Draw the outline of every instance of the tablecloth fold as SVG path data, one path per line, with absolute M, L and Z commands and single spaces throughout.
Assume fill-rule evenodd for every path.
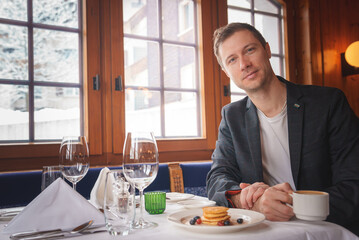
M 2 233 L 10 234 L 25 231 L 37 231 L 55 229 L 61 228 L 62 229 L 72 228 L 90 220 L 94 220 L 94 225 L 99 225 L 104 224 L 104 215 L 81 195 L 70 187 L 65 181 L 59 178 L 55 181 L 42 192 L 19 213 L 16 217 L 12 219 Z

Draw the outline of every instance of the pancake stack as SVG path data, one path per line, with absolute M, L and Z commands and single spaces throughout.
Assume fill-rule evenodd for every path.
M 203 224 L 212 225 L 217 225 L 219 221 L 220 222 L 223 222 L 231 218 L 230 217 L 228 214 L 228 209 L 227 207 L 219 206 L 215 206 L 213 207 L 206 207 L 202 208 L 203 212 L 203 216 L 201 218 Z

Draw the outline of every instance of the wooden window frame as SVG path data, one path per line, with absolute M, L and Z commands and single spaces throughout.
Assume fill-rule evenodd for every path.
M 122 147 L 125 139 L 124 110 L 124 92 L 113 91 L 114 87 L 114 79 L 118 76 L 124 76 L 124 66 L 122 57 L 112 52 L 123 52 L 123 42 L 122 19 L 122 2 L 117 0 L 83 0 L 83 63 L 84 67 L 83 71 L 84 85 L 84 135 L 88 137 L 90 152 L 91 166 L 118 165 L 122 163 Z M 200 31 L 199 37 L 200 61 L 200 78 L 201 84 L 202 118 L 203 137 L 190 139 L 161 139 L 157 141 L 160 155 L 160 162 L 209 160 L 215 145 L 218 123 L 215 114 L 219 114 L 220 106 L 216 106 L 215 80 L 219 76 L 215 74 L 217 64 L 213 55 L 211 37 L 216 25 L 213 4 L 216 4 L 215 0 L 207 1 L 197 0 Z M 0 172 L 22 170 L 40 169 L 45 165 L 58 164 L 58 150 L 61 142 L 48 142 L 43 143 L 5 144 L 0 145 Z M 98 74 L 101 80 L 101 86 L 99 91 L 93 90 L 92 85 L 92 78 Z
M 89 142 L 91 167 L 118 165 L 122 164 L 122 148 L 125 138 L 125 129 L 124 92 L 115 91 L 115 77 L 124 76 L 124 70 L 123 57 L 115 52 L 123 52 L 123 41 L 122 18 L 122 1 L 116 0 L 83 0 L 83 46 L 84 112 L 84 135 L 87 136 Z M 227 20 L 227 7 L 226 1 L 218 0 L 195 0 L 198 4 L 197 10 L 199 19 L 200 80 L 203 87 L 201 91 L 203 138 L 183 139 L 161 139 L 157 141 L 159 150 L 160 162 L 197 161 L 210 160 L 216 142 L 218 128 L 221 118 L 220 113 L 222 106 L 230 102 L 230 97 L 224 97 L 223 86 L 227 85 L 229 81 L 218 64 L 213 52 L 212 36 L 215 29 L 226 24 Z M 0 172 L 15 171 L 23 171 L 39 169 L 46 165 L 58 165 L 58 153 L 61 142 L 49 142 L 45 143 L 0 144 Z M 97 74 L 101 77 L 101 86 L 99 91 L 93 90 L 92 79 Z M 285 36 L 287 35 L 286 18 L 285 21 Z
M 197 1 L 198 5 L 197 8 L 199 31 L 200 70 L 202 113 L 201 120 L 202 118 L 203 138 L 179 139 L 157 139 L 160 156 L 160 162 L 204 160 L 209 160 L 212 152 L 214 148 L 217 134 L 217 124 L 216 119 L 213 115 L 215 107 L 215 99 L 211 96 L 215 96 L 214 88 L 215 76 L 209 71 L 205 71 L 205 69 L 211 69 L 215 65 L 212 49 L 212 43 L 211 38 L 203 36 L 209 33 L 213 33 L 212 21 L 213 21 L 212 5 L 215 1 Z M 111 111 L 114 115 L 113 122 L 121 122 L 119 127 L 114 126 L 114 132 L 121 132 L 107 142 L 112 142 L 112 146 L 107 146 L 108 152 L 112 151 L 115 156 L 122 153 L 122 148 L 125 138 L 125 122 L 120 120 L 124 118 L 124 109 L 120 107 L 124 105 L 124 92 L 112 92 L 113 102 L 120 103 L 119 105 L 113 105 Z M 115 13 L 111 16 L 118 17 L 118 19 L 111 19 L 112 30 L 112 39 L 116 40 L 111 42 L 111 49 L 115 49 L 120 52 L 123 52 L 123 41 L 122 16 Z M 112 64 L 121 63 L 112 67 L 112 78 L 119 76 L 124 76 L 124 66 L 122 58 L 117 55 L 112 60 Z M 106 164 L 115 164 L 121 162 L 117 159 L 111 159 Z M 117 9 L 113 5 L 110 10 Z M 109 159 L 112 156 L 107 155 Z M 111 88 L 114 89 L 114 84 Z M 208 4 L 203 4 L 205 2 Z
M 35 79 L 34 67 L 35 63 L 34 55 L 35 57 L 34 40 L 35 30 L 42 30 L 55 32 L 70 33 L 77 34 L 79 46 L 81 46 L 82 38 L 82 26 L 83 28 L 81 14 L 78 15 L 78 27 L 73 27 L 44 23 L 34 22 L 33 12 L 33 0 L 26 2 L 27 6 L 27 19 L 22 21 L 11 19 L 1 19 L 0 23 L 11 26 L 26 28 L 27 31 L 28 79 L 4 79 L 0 77 L 0 84 L 3 84 L 13 86 L 26 86 L 28 89 L 28 135 L 27 139 L 11 140 L 0 140 L 0 144 L 15 144 L 33 142 L 49 142 L 56 141 L 56 138 L 36 139 L 35 134 L 35 124 L 36 126 L 35 117 L 35 88 L 38 87 L 64 88 L 78 89 L 79 93 L 79 108 L 83 110 L 83 79 L 81 65 L 82 67 L 82 48 L 78 48 L 78 65 L 79 69 L 78 82 L 41 81 Z M 79 120 L 80 132 L 83 136 L 83 111 L 80 111 Z M 78 11 L 82 12 L 82 0 L 77 0 L 78 6 Z

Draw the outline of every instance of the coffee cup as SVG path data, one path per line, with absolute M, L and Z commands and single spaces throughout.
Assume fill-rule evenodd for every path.
M 297 218 L 299 219 L 311 221 L 316 221 L 325 220 L 329 214 L 329 194 L 325 192 L 319 191 L 304 190 L 300 190 L 292 193 L 291 195 L 293 199 L 293 211 Z

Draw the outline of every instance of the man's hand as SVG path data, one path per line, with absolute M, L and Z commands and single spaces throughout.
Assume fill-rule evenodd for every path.
M 255 201 L 257 201 L 260 196 L 264 193 L 265 189 L 269 188 L 270 187 L 262 182 L 257 182 L 253 184 L 244 183 L 240 183 L 240 188 L 242 189 L 240 193 L 231 196 L 231 200 L 236 208 L 249 209 L 253 207 Z
M 246 209 L 251 209 L 254 205 L 254 204 L 262 195 L 265 191 L 270 186 L 262 182 L 257 182 L 253 184 L 242 183 L 241 182 L 240 187 L 242 190 L 240 194 L 240 200 L 241 208 Z
M 292 198 L 289 194 L 294 192 L 288 183 L 282 183 L 269 188 L 265 190 L 262 196 L 256 201 L 254 205 L 253 210 L 263 213 L 266 217 L 267 220 L 276 221 L 287 221 L 294 216 L 293 209 L 285 204 L 292 204 Z

